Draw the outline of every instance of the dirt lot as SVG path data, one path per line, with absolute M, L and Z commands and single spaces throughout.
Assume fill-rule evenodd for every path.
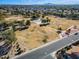
M 39 25 L 32 23 L 29 29 L 28 29 L 21 31 L 16 31 L 16 34 L 17 40 L 22 48 L 23 49 L 29 50 L 40 46 L 44 44 L 43 41 L 45 38 L 47 41 L 48 42 L 58 39 L 59 37 L 55 30 L 56 29 L 59 27 L 60 27 L 64 30 L 65 30 L 69 27 L 73 25 L 77 25 L 79 28 L 79 20 L 70 20 L 63 18 L 61 18 L 53 16 L 48 16 L 51 20 L 50 25 L 42 27 L 39 26 Z
M 49 16 L 50 20 L 51 18 L 52 25 L 51 26 L 55 28 L 59 27 L 58 26 L 62 28 L 64 30 L 65 30 L 69 27 L 75 25 L 77 25 L 79 28 L 79 20 L 73 20 L 64 18 L 60 18 L 55 16 Z
M 79 20 L 69 20 L 64 18 L 60 18 L 55 16 L 48 16 L 48 18 L 49 18 L 51 22 L 50 21 L 50 25 L 45 26 L 41 27 L 37 24 L 33 23 L 31 23 L 31 26 L 27 29 L 21 31 L 17 31 L 16 30 L 15 35 L 17 39 L 17 43 L 18 42 L 20 46 L 23 51 L 27 51 L 33 49 L 42 45 L 46 43 L 44 41 L 45 39 L 47 43 L 48 42 L 55 40 L 59 38 L 59 36 L 56 32 L 56 30 L 59 26 L 60 27 L 64 30 L 65 30 L 71 26 L 73 25 L 77 25 L 79 28 Z M 10 19 L 12 19 L 16 20 L 17 18 L 19 20 L 26 19 L 28 18 L 24 18 L 19 16 L 17 17 L 18 16 L 13 16 L 9 18 L 6 18 L 7 21 L 14 21 Z M 11 55 L 12 55 L 13 58 L 14 54 L 15 48 L 14 48 L 10 51 L 12 52 L 8 54 Z
M 44 27 L 40 27 L 36 24 L 32 24 L 29 29 L 24 30 L 22 31 L 18 31 L 16 32 L 16 36 L 18 40 L 17 40 L 21 46 L 23 48 L 28 49 L 32 49 L 37 47 L 45 43 L 41 42 L 45 39 L 47 40 L 47 42 L 51 41 L 55 39 L 57 39 L 55 38 L 59 36 L 57 34 L 54 30 L 54 29 L 48 26 Z

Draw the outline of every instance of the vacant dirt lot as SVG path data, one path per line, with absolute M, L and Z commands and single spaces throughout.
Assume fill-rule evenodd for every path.
M 79 28 L 79 20 L 71 20 L 63 18 L 55 17 L 57 16 L 47 16 L 50 20 L 50 25 L 45 26 L 41 27 L 37 24 L 33 23 L 31 23 L 31 26 L 27 29 L 21 31 L 17 31 L 16 30 L 15 35 L 17 39 L 18 44 L 19 43 L 21 50 L 26 51 L 33 49 L 42 45 L 46 43 L 51 41 L 56 40 L 60 37 L 59 36 L 56 32 L 56 30 L 59 26 L 60 27 L 64 30 L 65 30 L 71 26 L 73 25 L 77 25 Z M 28 18 L 24 18 L 21 16 L 12 16 L 7 18 L 4 20 L 11 22 L 17 20 L 27 20 L 30 18 L 26 19 Z M 9 54 L 9 55 L 13 55 L 10 57 L 13 57 L 16 51 L 16 48 L 13 48 L 17 45 L 15 43 L 14 46 L 11 50 Z
M 63 18 L 61 18 L 53 16 L 48 16 L 50 19 L 51 20 L 50 25 L 42 27 L 39 26 L 39 25 L 32 23 L 29 29 L 28 29 L 21 31 L 16 31 L 16 34 L 17 40 L 22 48 L 22 49 L 29 50 L 35 48 L 44 44 L 43 41 L 45 38 L 47 41 L 48 42 L 58 39 L 58 35 L 55 30 L 59 27 L 60 27 L 64 30 L 65 30 L 69 27 L 73 25 L 77 25 L 79 28 L 79 20 L 70 20 Z
M 45 38 L 47 41 L 47 42 L 51 41 L 55 39 L 57 38 L 55 37 L 59 37 L 58 36 L 54 29 L 48 26 L 44 27 L 40 27 L 36 24 L 32 24 L 29 29 L 28 29 L 22 31 L 18 31 L 16 32 L 16 36 L 18 40 L 17 40 L 21 46 L 22 48 L 27 49 L 32 49 L 37 47 L 43 44 L 44 44 L 43 41 Z

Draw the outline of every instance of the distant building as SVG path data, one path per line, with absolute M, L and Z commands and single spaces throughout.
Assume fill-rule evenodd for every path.
M 41 20 L 42 19 L 38 18 L 32 21 L 33 22 L 37 24 L 41 24 Z
M 35 20 L 31 21 L 41 26 L 45 26 L 49 24 L 49 21 L 45 19 L 37 18 L 39 19 Z

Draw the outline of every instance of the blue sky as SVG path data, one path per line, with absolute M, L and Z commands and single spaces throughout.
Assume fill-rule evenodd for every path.
M 31 4 L 42 4 L 47 3 L 60 4 L 79 4 L 79 0 L 0 0 L 0 4 L 20 4 L 24 5 Z

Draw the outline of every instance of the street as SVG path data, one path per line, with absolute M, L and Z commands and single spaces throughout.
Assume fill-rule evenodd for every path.
M 57 51 L 57 50 L 62 48 L 74 42 L 79 41 L 79 33 L 77 34 L 75 36 L 75 34 L 68 36 L 70 37 L 63 38 L 55 42 L 53 42 L 50 44 L 48 44 L 48 45 L 38 49 L 29 53 L 24 54 L 19 56 L 16 56 L 15 59 L 44 59 L 44 57 L 48 58 L 45 56 L 47 56 L 55 51 Z M 49 43 L 50 43 L 50 42 L 49 41 Z M 13 59 L 14 59 L 14 58 L 13 57 Z

